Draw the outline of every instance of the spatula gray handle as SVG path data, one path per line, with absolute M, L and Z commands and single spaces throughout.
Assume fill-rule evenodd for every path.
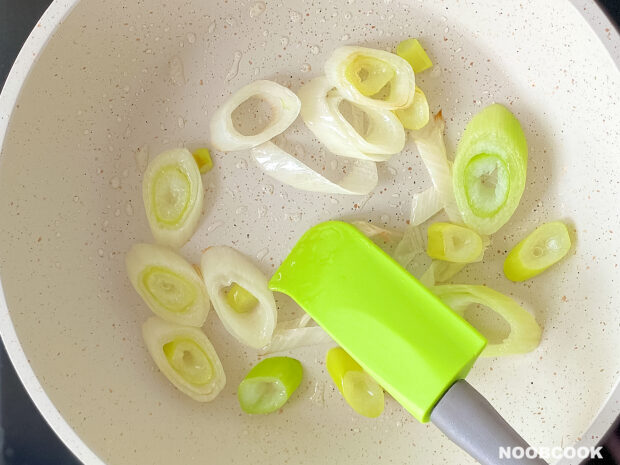
M 459 380 L 447 391 L 431 412 L 431 421 L 449 438 L 467 452 L 482 465 L 548 465 L 545 461 L 539 458 L 527 458 L 526 453 L 529 445 L 498 413 L 482 395 L 464 380 Z M 500 457 L 500 448 L 504 448 L 504 454 Z M 512 454 L 508 454 L 506 448 L 512 448 Z

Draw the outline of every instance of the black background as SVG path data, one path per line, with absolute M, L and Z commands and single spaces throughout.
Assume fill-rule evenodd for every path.
M 0 464 L 31 465 L 45 465 L 52 464 L 75 465 L 80 464 L 56 437 L 39 414 L 22 387 L 5 352 L 4 348 L 0 343 L 0 424 L 2 428 L 0 442 L 2 449 Z M 0 0 L 0 86 L 4 83 L 13 61 L 27 36 L 49 4 L 50 0 Z M 620 0 L 602 0 L 598 2 L 606 9 L 611 17 L 615 19 L 617 25 L 620 21 Z

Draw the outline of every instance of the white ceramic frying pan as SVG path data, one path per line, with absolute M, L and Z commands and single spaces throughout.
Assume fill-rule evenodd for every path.
M 297 90 L 302 82 L 320 74 L 330 50 L 345 43 L 390 48 L 406 37 L 420 37 L 436 65 L 433 70 L 416 76 L 434 111 L 442 109 L 447 121 L 447 144 L 451 152 L 470 115 L 491 102 L 505 103 L 521 120 L 531 149 L 527 189 L 515 217 L 494 237 L 492 261 L 468 268 L 459 281 L 489 284 L 530 308 L 545 330 L 540 348 L 528 355 L 478 361 L 468 378 L 533 446 L 592 445 L 620 411 L 618 392 L 613 393 L 620 371 L 619 209 L 620 201 L 620 111 L 619 36 L 598 8 L 591 2 L 359 0 L 188 1 L 56 0 L 35 28 L 10 74 L 0 100 L 0 330 L 9 355 L 32 398 L 57 434 L 87 464 L 287 464 L 473 463 L 431 425 L 419 424 L 390 398 L 380 419 L 370 420 L 355 415 L 332 386 L 325 371 L 323 346 L 294 351 L 306 368 L 303 385 L 281 414 L 251 418 L 241 413 L 235 396 L 237 385 L 258 355 L 239 346 L 224 330 L 212 311 L 205 327 L 224 364 L 229 383 L 216 402 L 199 405 L 176 390 L 156 370 L 143 345 L 139 328 L 150 312 L 132 289 L 125 272 L 124 255 L 133 242 L 152 240 L 142 207 L 140 160 L 168 148 L 208 146 L 208 118 L 232 91 L 257 78 L 271 79 Z M 303 231 L 326 218 L 370 219 L 393 228 L 404 228 L 412 194 L 428 186 L 430 181 L 411 144 L 404 152 L 379 167 L 379 186 L 370 197 L 334 196 L 296 191 L 263 175 L 244 152 L 214 153 L 215 169 L 205 177 L 205 210 L 200 228 L 182 252 L 195 262 L 207 245 L 229 244 L 256 258 L 267 274 L 277 266 Z M 574 224 L 578 238 L 574 254 L 549 272 L 521 285 L 508 282 L 499 271 L 506 250 L 537 225 L 550 219 L 564 219 Z M 298 122 L 290 130 L 289 142 L 304 145 L 308 163 L 333 165 Z

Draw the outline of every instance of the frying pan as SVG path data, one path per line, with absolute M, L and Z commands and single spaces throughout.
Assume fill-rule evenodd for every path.
M 186 1 L 56 0 L 37 24 L 15 63 L 0 99 L 0 333 L 22 382 L 55 432 L 82 461 L 89 464 L 320 463 L 473 463 L 431 425 L 418 423 L 390 398 L 379 420 L 356 417 L 327 380 L 323 346 L 295 350 L 306 370 L 302 386 L 280 414 L 257 417 L 243 416 L 236 401 L 236 386 L 258 355 L 235 344 L 212 312 L 204 328 L 220 354 L 229 382 L 217 401 L 202 406 L 185 397 L 166 382 L 147 355 L 139 330 L 149 312 L 127 282 L 123 256 L 133 242 L 152 241 L 141 202 L 141 165 L 146 157 L 175 146 L 209 146 L 208 123 L 211 114 L 234 90 L 255 79 L 271 79 L 297 90 L 302 82 L 322 73 L 322 65 L 333 48 L 346 43 L 389 49 L 406 37 L 419 37 L 436 65 L 416 78 L 435 112 L 441 107 L 447 122 L 446 139 L 450 153 L 473 112 L 495 101 L 506 104 L 521 120 L 530 146 L 528 181 L 523 201 L 510 223 L 494 236 L 491 259 L 465 269 L 458 282 L 488 284 L 530 308 L 545 330 L 540 347 L 528 355 L 478 361 L 469 378 L 500 412 L 533 446 L 593 445 L 620 411 L 619 391 L 620 291 L 618 284 L 620 169 L 618 158 L 620 86 L 620 37 L 599 9 L 590 2 L 505 1 L 402 1 L 394 0 Z M 269 275 L 305 229 L 325 219 L 369 219 L 392 228 L 404 228 L 412 195 L 431 184 L 411 143 L 404 152 L 379 166 L 380 187 L 367 197 L 328 196 L 299 191 L 265 177 L 244 152 L 214 153 L 215 169 L 205 177 L 205 210 L 200 229 L 181 252 L 195 263 L 206 245 L 229 244 L 250 255 Z M 573 224 L 577 238 L 574 253 L 550 272 L 522 285 L 508 282 L 499 271 L 505 252 L 538 223 L 561 218 Z M 303 146 L 308 164 L 333 166 L 332 159 L 297 122 L 287 134 L 287 144 Z M 280 299 L 284 317 L 298 311 L 290 302 Z

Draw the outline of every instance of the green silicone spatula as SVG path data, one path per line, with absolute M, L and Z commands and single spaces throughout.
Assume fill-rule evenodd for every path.
M 484 337 L 431 293 L 403 268 L 349 223 L 331 221 L 317 225 L 305 233 L 273 276 L 269 284 L 271 289 L 289 295 L 342 347 L 404 407 L 421 422 L 432 421 L 449 437 L 484 465 L 545 464 L 541 459 L 500 458 L 500 448 L 517 447 L 527 449 L 528 445 L 501 417 L 486 400 L 464 380 L 486 343 Z

